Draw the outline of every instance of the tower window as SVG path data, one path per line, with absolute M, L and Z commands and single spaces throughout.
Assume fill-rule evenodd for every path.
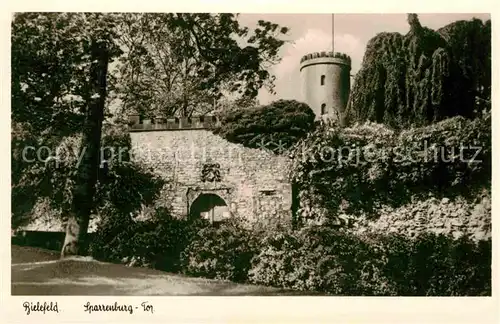
M 321 75 L 321 77 L 320 81 L 321 85 L 324 85 L 325 83 L 325 75 Z
M 325 115 L 326 113 L 326 105 L 324 102 L 321 106 L 321 115 Z

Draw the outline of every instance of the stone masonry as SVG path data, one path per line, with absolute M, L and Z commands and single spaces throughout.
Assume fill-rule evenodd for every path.
M 156 206 L 167 207 L 175 217 L 188 217 L 193 202 L 202 194 L 215 194 L 224 200 L 232 217 L 240 217 L 250 221 L 270 217 L 285 217 L 291 220 L 291 186 L 287 179 L 287 173 L 289 169 L 289 159 L 261 149 L 250 149 L 238 144 L 233 144 L 214 134 L 197 119 L 183 119 L 174 121 L 171 126 L 145 121 L 144 123 L 132 125 L 130 133 L 135 160 L 149 167 L 167 181 Z M 208 165 L 215 165 L 221 179 L 203 179 L 203 170 Z

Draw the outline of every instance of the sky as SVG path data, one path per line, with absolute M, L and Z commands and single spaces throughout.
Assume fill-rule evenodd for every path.
M 279 99 L 293 99 L 301 101 L 301 92 L 299 66 L 301 57 L 306 54 L 318 51 L 330 51 L 332 46 L 332 14 L 241 14 L 239 20 L 241 24 L 250 27 L 254 27 L 259 19 L 268 20 L 281 26 L 288 26 L 290 30 L 285 39 L 292 42 L 284 45 L 280 52 L 282 59 L 280 63 L 272 67 L 270 72 L 276 76 L 275 87 L 276 95 L 272 95 L 263 88 L 259 93 L 258 98 L 261 104 L 266 104 Z M 352 67 L 351 74 L 355 74 L 359 70 L 368 41 L 380 32 L 397 32 L 404 34 L 408 32 L 407 14 L 335 14 L 335 52 L 345 52 L 352 60 Z M 432 29 L 438 29 L 452 22 L 459 20 L 469 20 L 475 17 L 484 20 L 490 19 L 490 14 L 419 14 L 419 20 L 422 25 Z

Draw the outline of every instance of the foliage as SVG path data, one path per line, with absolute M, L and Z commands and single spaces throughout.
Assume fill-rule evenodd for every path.
M 104 260 L 152 267 L 168 271 L 182 272 L 191 275 L 230 280 L 307 291 L 314 291 L 335 295 L 446 296 L 468 296 L 491 295 L 491 240 L 475 243 L 463 237 L 458 240 L 442 235 L 424 234 L 412 239 L 399 235 L 357 235 L 334 228 L 323 226 L 308 226 L 298 230 L 284 229 L 267 233 L 264 237 L 254 236 L 254 232 L 241 228 L 238 222 L 228 222 L 209 226 L 205 223 L 194 223 L 170 218 L 163 211 L 157 211 L 156 218 L 143 222 L 136 222 L 131 219 L 107 218 L 107 223 L 100 227 L 92 243 L 93 257 Z
M 164 184 L 163 180 L 152 171 L 141 166 L 130 160 L 131 143 L 129 134 L 124 128 L 114 125 L 105 125 L 102 140 L 102 152 L 99 176 L 94 201 L 93 212 L 105 218 L 112 211 L 122 217 L 137 213 L 143 205 L 151 204 L 156 198 Z M 38 211 L 32 209 L 38 200 L 49 198 L 50 208 L 63 218 L 71 207 L 72 197 L 71 189 L 74 182 L 75 167 L 80 156 L 81 137 L 78 133 L 71 137 L 65 137 L 52 151 L 52 155 L 48 157 L 48 153 L 39 161 L 34 150 L 27 150 L 26 161 L 21 161 L 22 149 L 19 154 L 20 165 L 25 167 L 18 180 L 13 183 L 12 194 L 13 210 L 12 227 L 16 228 L 30 221 L 31 217 L 37 216 Z M 34 148 L 38 147 L 33 143 Z
M 238 22 L 238 15 L 226 13 L 213 14 L 207 13 L 129 13 L 122 14 L 119 27 L 121 34 L 119 41 L 125 52 L 119 66 L 121 77 L 119 89 L 125 110 L 133 110 L 146 116 L 167 117 L 176 115 L 187 116 L 194 114 L 203 114 L 212 109 L 214 101 L 228 93 L 249 99 L 256 97 L 258 90 L 264 86 L 272 90 L 274 77 L 268 72 L 268 68 L 279 61 L 278 50 L 286 42 L 280 38 L 287 33 L 288 28 L 263 20 L 257 21 L 257 28 L 252 31 Z
M 114 41 L 115 16 L 96 13 L 20 13 L 15 15 L 12 24 L 12 64 L 13 76 L 11 82 L 13 102 L 12 121 L 27 129 L 26 124 L 30 124 L 29 135 L 37 140 L 36 150 L 46 145 L 49 151 L 57 147 L 56 152 L 48 152 L 43 159 L 39 157 L 29 162 L 22 156 L 13 155 L 14 162 L 22 167 L 15 167 L 13 171 L 23 173 L 12 177 L 20 181 L 14 184 L 17 192 L 29 191 L 29 195 L 13 195 L 15 199 L 26 198 L 32 200 L 44 195 L 49 197 L 52 203 L 57 209 L 68 212 L 67 218 L 71 220 L 63 251 L 75 254 L 79 248 L 80 237 L 83 239 L 91 212 L 97 178 L 97 165 L 99 161 L 99 148 L 107 87 L 107 65 L 122 53 Z M 68 160 L 62 161 L 57 151 L 65 141 L 72 141 L 81 136 L 78 163 L 72 165 Z
M 200 230 L 195 238 L 187 247 L 182 255 L 182 261 L 185 274 L 210 278 L 229 280 L 240 282 L 246 280 L 250 266 L 250 261 L 257 251 L 257 246 L 249 231 L 244 229 L 234 222 L 222 222 L 222 223 L 212 226 Z
M 15 15 L 12 25 L 12 79 L 11 83 L 12 99 L 12 119 L 17 122 L 29 122 L 31 126 L 30 132 L 35 132 L 39 134 L 48 127 L 53 126 L 52 132 L 64 130 L 71 133 L 71 125 L 75 122 L 82 121 L 83 101 L 73 100 L 65 95 L 82 93 L 82 80 L 88 71 L 89 63 L 85 55 L 78 25 L 81 21 L 80 16 L 71 14 L 54 14 L 23 13 Z M 83 70 L 76 68 L 79 64 Z
M 298 231 L 271 235 L 266 238 L 264 246 L 252 261 L 252 267 L 249 273 L 250 282 L 300 290 L 314 290 L 336 295 L 408 295 L 429 296 L 491 295 L 491 241 L 477 244 L 463 239 L 456 241 L 444 236 L 428 235 L 412 240 L 398 236 L 383 236 L 361 237 L 323 226 L 311 226 Z
M 491 110 L 491 24 L 489 20 L 485 23 L 477 19 L 455 22 L 437 31 L 437 32 L 421 26 L 416 14 L 410 14 L 408 20 L 410 24 L 410 30 L 405 36 L 398 33 L 380 33 L 369 41 L 364 57 L 361 70 L 357 73 L 351 95 L 347 118 L 352 122 L 372 121 L 385 124 L 391 127 L 403 129 L 413 125 L 420 126 L 454 116 L 474 117 L 485 109 Z
M 204 222 L 194 222 L 173 218 L 163 209 L 156 209 L 155 213 L 151 219 L 141 221 L 122 215 L 118 212 L 112 213 L 110 217 L 104 218 L 94 236 L 91 247 L 91 253 L 96 259 L 113 262 L 119 262 L 137 266 L 147 266 L 166 271 L 176 272 L 181 270 L 180 256 L 182 252 L 195 236 L 198 230 L 206 226 Z
M 111 61 L 122 53 L 113 41 L 115 23 L 115 16 L 110 14 L 88 13 L 16 13 L 12 22 L 11 46 L 12 68 L 11 88 L 12 94 L 12 120 L 21 123 L 29 122 L 32 135 L 58 137 L 74 134 L 82 125 L 85 111 L 93 94 L 90 83 L 91 53 L 92 40 L 108 44 L 109 61 Z
M 455 117 L 427 127 L 412 129 L 397 133 L 383 126 L 375 124 L 363 124 L 343 129 L 330 125 L 321 126 L 294 148 L 291 178 L 299 187 L 300 208 L 298 213 L 305 218 L 327 218 L 335 221 L 339 213 L 345 211 L 351 214 L 357 214 L 362 211 L 370 213 L 384 205 L 399 206 L 409 201 L 413 198 L 426 197 L 431 193 L 437 197 L 462 195 L 466 196 L 474 192 L 473 188 L 486 187 L 491 183 L 491 118 L 489 114 L 473 120 L 467 120 L 462 117 Z
M 81 234 L 86 232 L 86 224 L 92 212 L 99 213 L 104 208 L 116 207 L 122 213 L 132 212 L 153 199 L 160 185 L 159 181 L 146 170 L 141 170 L 127 159 L 121 160 L 113 159 L 101 167 L 100 174 L 96 172 L 104 156 L 100 156 L 100 142 L 126 151 L 130 149 L 130 140 L 124 132 L 119 136 L 101 135 L 105 106 L 110 101 L 107 95 L 109 78 L 106 66 L 122 53 L 115 41 L 116 36 L 117 15 L 89 13 L 21 13 L 15 15 L 12 24 L 12 118 L 13 126 L 12 141 L 14 149 L 12 153 L 13 205 L 12 226 L 17 228 L 41 212 L 34 209 L 38 201 L 48 198 L 52 210 L 66 220 L 73 219 L 80 229 L 72 229 L 72 239 L 78 250 L 78 241 Z
M 227 97 L 224 97 L 218 100 L 217 105 L 212 114 L 217 115 L 223 114 L 229 111 L 242 109 L 246 109 L 254 107 L 260 106 L 260 101 L 256 98 L 244 97 L 232 99 Z
M 425 234 L 411 241 L 402 236 L 387 236 L 380 238 L 382 245 L 382 253 L 388 257 L 383 269 L 384 275 L 389 278 L 397 286 L 397 295 L 430 296 L 470 296 L 491 295 L 491 240 L 474 243 L 464 237 L 457 240 L 441 235 Z
M 314 113 L 306 104 L 298 102 L 294 100 L 278 100 L 268 105 L 242 109 L 238 109 L 227 111 L 220 116 L 221 127 L 215 131 L 221 136 L 230 142 L 243 144 L 245 146 L 253 148 L 266 148 L 280 154 L 304 137 L 315 127 L 314 121 L 315 117 Z
M 463 106 L 471 105 L 475 98 L 475 107 L 478 112 L 491 109 L 491 73 L 492 69 L 491 64 L 491 21 L 489 20 L 483 23 L 480 19 L 473 19 L 470 21 L 457 21 L 437 30 L 447 42 L 450 55 L 456 65 L 455 78 L 451 79 L 453 93 L 456 97 L 455 103 L 465 105 Z
M 27 221 L 30 212 L 40 191 L 46 193 L 51 184 L 51 170 L 44 171 L 42 166 L 49 155 L 48 151 L 40 149 L 45 146 L 51 150 L 59 146 L 64 136 L 71 136 L 78 132 L 83 122 L 86 102 L 83 98 L 89 95 L 88 82 L 88 75 L 90 71 L 90 55 L 86 52 L 88 41 L 86 30 L 92 17 L 70 13 L 59 14 L 55 13 L 20 13 L 15 15 L 12 24 L 11 48 L 12 58 L 12 77 L 11 81 L 12 101 L 12 167 L 11 171 L 13 191 L 12 196 L 13 213 L 12 224 L 17 226 Z M 59 187 L 66 189 L 67 181 L 58 182 Z M 56 194 L 55 200 L 56 204 L 61 202 L 61 196 Z M 68 166 L 59 166 L 66 171 Z
M 251 282 L 301 290 L 309 290 L 325 292 L 329 294 L 344 295 L 384 294 L 386 282 L 380 278 L 380 269 L 383 258 L 379 258 L 370 247 L 353 235 L 335 230 L 322 226 L 305 227 L 299 231 L 272 235 L 266 238 L 264 247 L 261 251 L 252 261 L 252 268 L 249 275 Z
M 125 128 L 110 125 L 105 128 L 106 134 L 102 140 L 102 161 L 106 161 L 107 168 L 106 173 L 102 172 L 97 188 L 95 202 L 96 210 L 101 213 L 107 208 L 112 208 L 112 210 L 122 217 L 137 213 L 143 205 L 151 205 L 158 197 L 162 188 L 166 182 L 151 169 L 130 160 L 131 143 L 130 136 Z M 104 163 L 101 163 L 101 170 L 104 171 Z

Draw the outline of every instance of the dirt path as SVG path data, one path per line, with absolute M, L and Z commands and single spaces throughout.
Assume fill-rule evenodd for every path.
M 13 246 L 12 251 L 11 281 L 12 295 L 116 295 L 114 296 L 137 295 L 149 296 L 156 295 L 219 295 L 297 295 L 301 293 L 280 290 L 273 288 L 260 286 L 236 284 L 232 282 L 188 277 L 145 268 L 134 268 L 87 259 L 81 259 L 59 260 L 56 252 L 36 248 Z

